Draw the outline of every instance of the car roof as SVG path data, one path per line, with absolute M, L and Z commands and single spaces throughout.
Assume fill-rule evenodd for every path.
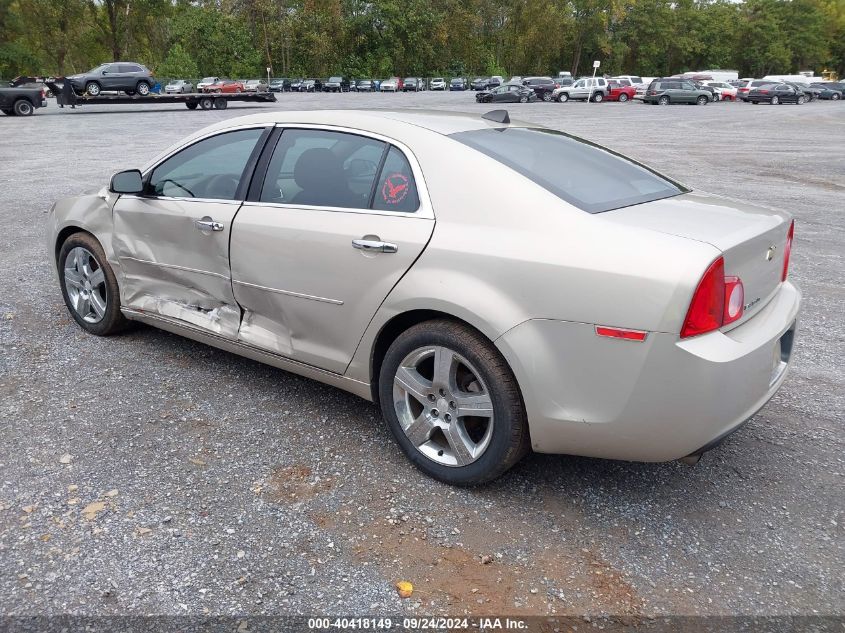
M 512 120 L 510 124 L 504 124 L 482 118 L 481 114 L 422 110 L 367 111 L 361 110 L 310 110 L 308 111 L 274 111 L 244 116 L 225 120 L 199 131 L 195 136 L 199 136 L 218 130 L 222 131 L 234 127 L 255 124 L 308 124 L 337 126 L 385 135 L 401 142 L 410 130 L 409 128 L 422 128 L 444 135 L 473 130 L 509 127 L 537 127 L 536 124 Z

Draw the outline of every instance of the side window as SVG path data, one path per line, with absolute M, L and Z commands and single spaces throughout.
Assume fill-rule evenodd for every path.
M 171 197 L 228 200 L 234 200 L 244 171 L 257 141 L 264 131 L 264 127 L 222 133 L 200 141 L 179 152 L 156 167 L 151 174 L 146 190 L 148 195 Z
M 111 64 L 105 69 L 108 73 L 113 74 L 115 74 L 121 72 L 120 66 L 117 64 Z
M 385 144 L 376 140 L 352 134 L 330 131 L 302 129 L 287 129 L 282 134 L 274 150 L 262 188 L 260 200 L 264 202 L 366 209 Z
M 138 69 L 134 66 L 130 65 L 120 65 L 119 68 L 120 73 L 128 73 L 137 72 Z
M 419 206 L 419 200 L 411 168 L 404 154 L 395 147 L 391 147 L 387 156 L 374 192 L 372 207 L 375 210 L 406 212 L 415 212 Z

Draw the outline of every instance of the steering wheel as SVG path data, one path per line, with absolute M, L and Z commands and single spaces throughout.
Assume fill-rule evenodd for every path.
M 205 188 L 206 197 L 213 198 L 223 198 L 230 199 L 234 198 L 240 180 L 230 174 L 219 174 L 210 177 L 207 181 Z

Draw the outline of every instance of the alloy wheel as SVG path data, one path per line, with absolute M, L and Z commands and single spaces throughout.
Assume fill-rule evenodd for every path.
M 474 462 L 482 456 L 489 445 L 493 434 L 494 418 L 493 403 L 490 392 L 477 369 L 463 356 L 444 346 L 426 346 L 413 351 L 404 358 L 397 368 L 393 383 L 393 403 L 401 428 L 414 447 L 428 459 L 445 466 L 462 467 Z
M 137 87 L 137 91 L 141 96 L 145 96 L 149 95 L 150 91 L 150 86 L 144 82 L 140 82 Z
M 99 95 L 101 90 L 99 85 L 95 82 L 91 82 L 86 85 L 86 92 L 90 95 L 95 97 Z
M 79 246 L 72 249 L 67 255 L 64 265 L 64 277 L 65 287 L 73 309 L 83 320 L 89 323 L 99 323 L 106 314 L 108 297 L 104 272 L 92 253 L 85 248 Z

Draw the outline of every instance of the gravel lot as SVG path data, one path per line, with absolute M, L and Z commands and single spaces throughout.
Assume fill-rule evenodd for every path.
M 339 391 L 145 326 L 111 340 L 88 336 L 68 317 L 47 258 L 43 235 L 46 211 L 55 199 L 100 187 L 115 170 L 138 166 L 171 143 L 213 121 L 268 109 L 417 107 L 482 112 L 469 93 L 282 95 L 276 105 L 234 105 L 225 111 L 191 112 L 180 106 L 48 108 L 29 118 L 0 117 L 3 247 L 0 251 L 0 557 L 0 612 L 8 614 L 320 614 L 328 613 L 529 614 L 845 614 L 845 464 L 843 418 L 845 407 L 845 153 L 845 104 L 828 102 L 778 107 L 728 103 L 666 108 L 630 104 L 515 104 L 510 114 L 568 131 L 641 159 L 692 187 L 786 207 L 798 217 L 791 275 L 806 293 L 794 365 L 784 387 L 757 417 L 695 466 L 623 463 L 562 456 L 532 456 L 493 485 L 468 491 L 435 483 L 412 468 L 394 445 L 375 407 Z M 414 583 L 414 597 L 401 601 L 392 586 L 399 579 Z

